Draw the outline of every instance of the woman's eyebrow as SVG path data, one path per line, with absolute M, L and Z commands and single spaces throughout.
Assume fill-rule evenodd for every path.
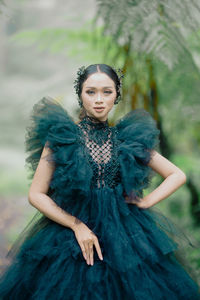
M 102 87 L 105 88 L 114 88 L 111 86 L 104 86 L 106 87 Z M 95 88 L 97 87 L 92 87 L 91 85 L 91 87 L 87 86 L 86 88 Z

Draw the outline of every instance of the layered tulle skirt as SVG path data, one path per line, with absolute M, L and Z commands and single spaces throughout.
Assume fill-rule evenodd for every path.
M 46 299 L 67 300 L 82 300 L 86 299 L 99 300 L 119 300 L 123 299 L 154 300 L 190 300 L 200 299 L 199 288 L 191 269 L 191 273 L 184 259 L 184 263 L 179 259 L 180 255 L 179 251 L 186 246 L 190 247 L 190 242 L 183 232 L 157 209 L 154 207 L 150 209 L 141 209 L 134 204 L 126 203 L 124 199 L 122 186 L 118 185 L 113 189 L 106 187 L 99 189 L 91 189 L 87 195 L 81 195 L 76 191 L 68 196 L 67 205 L 60 205 L 65 210 L 81 219 L 97 236 L 104 259 L 100 260 L 94 247 L 94 265 L 88 265 L 83 257 L 81 249 L 72 230 L 53 221 L 38 212 L 24 231 L 13 245 L 8 255 L 12 261 L 2 275 L 0 283 L 0 299 L 21 300 L 26 299 L 42 300 Z M 57 195 L 57 203 L 62 195 Z

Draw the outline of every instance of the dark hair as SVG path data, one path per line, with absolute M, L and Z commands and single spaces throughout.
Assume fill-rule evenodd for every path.
M 90 65 L 86 68 L 84 73 L 79 77 L 77 93 L 79 98 L 81 98 L 82 89 L 84 81 L 92 74 L 97 72 L 101 72 L 105 73 L 114 81 L 117 94 L 117 97 L 115 98 L 121 97 L 120 90 L 120 80 L 117 74 L 114 69 L 110 66 L 106 64 L 93 64 L 91 65 Z M 86 108 L 82 107 L 79 114 L 79 119 L 82 119 L 86 114 L 85 109 Z

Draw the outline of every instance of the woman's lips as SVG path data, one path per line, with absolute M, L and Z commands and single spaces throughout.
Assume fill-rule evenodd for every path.
M 98 112 L 100 112 L 104 110 L 104 107 L 94 107 L 94 109 Z

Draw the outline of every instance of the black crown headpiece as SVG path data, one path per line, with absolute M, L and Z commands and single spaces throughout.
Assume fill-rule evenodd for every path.
M 77 73 L 77 77 L 74 81 L 74 88 L 77 95 L 78 93 L 78 101 L 81 108 L 82 106 L 82 102 L 80 98 L 80 81 L 81 77 L 85 74 L 85 70 L 86 70 L 85 66 L 81 66 L 78 70 Z M 117 87 L 117 95 L 118 95 L 114 103 L 115 104 L 116 104 L 121 100 L 122 82 L 122 78 L 124 78 L 124 75 L 121 68 L 115 69 L 117 68 L 113 67 L 112 68 L 116 73 L 118 77 L 119 81 L 119 83 Z

